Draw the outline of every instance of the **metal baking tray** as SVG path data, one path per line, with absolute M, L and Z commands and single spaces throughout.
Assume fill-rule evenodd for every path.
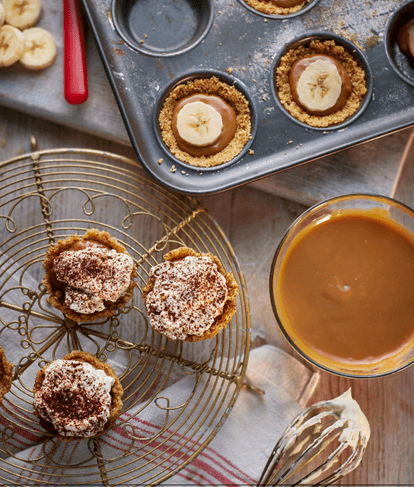
M 385 45 L 390 17 L 409 2 L 398 0 L 312 0 L 302 13 L 286 17 L 265 15 L 252 9 L 242 0 L 165 0 L 158 2 L 147 0 L 81 0 L 134 149 L 143 167 L 157 180 L 171 190 L 189 194 L 211 194 L 244 184 L 414 124 L 414 87 L 399 75 L 388 60 Z M 278 60 L 287 47 L 301 38 L 312 38 L 316 35 L 335 36 L 347 43 L 367 69 L 368 93 L 362 110 L 352 121 L 330 129 L 315 129 L 301 125 L 288 116 L 275 98 L 274 77 Z M 253 125 L 252 140 L 239 157 L 227 164 L 208 169 L 192 167 L 179 161 L 168 152 L 160 137 L 157 118 L 164 99 L 175 85 L 193 77 L 215 75 L 232 84 L 245 94 L 251 105 Z

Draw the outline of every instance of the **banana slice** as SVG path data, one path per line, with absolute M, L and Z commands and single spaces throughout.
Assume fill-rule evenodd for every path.
M 323 111 L 328 110 L 335 105 L 341 93 L 342 85 L 342 81 L 335 64 L 322 60 L 317 60 L 309 65 L 302 74 L 297 84 L 297 92 L 299 100 L 304 107 L 311 111 Z
M 21 30 L 26 29 L 35 25 L 40 17 L 42 9 L 40 0 L 3 0 L 3 5 L 6 16 L 5 21 L 9 24 Z
M 210 145 L 217 141 L 222 132 L 223 122 L 221 115 L 211 105 L 198 101 L 185 104 L 179 112 L 177 116 L 177 129 L 181 138 L 189 144 L 195 146 L 202 147 Z
M 24 51 L 20 59 L 20 63 L 24 65 L 26 68 L 34 70 L 39 70 L 47 67 L 51 65 L 57 56 L 57 50 L 54 38 L 50 32 L 42 28 L 35 27 L 24 31 L 23 34 L 25 41 Z
M 9 66 L 13 64 L 19 60 L 23 53 L 24 49 L 25 39 L 22 32 L 16 28 L 9 25 L 5 25 L 0 28 L 0 67 L 4 67 Z
M 0 3 L 0 27 L 4 24 L 5 20 L 5 11 L 2 3 Z

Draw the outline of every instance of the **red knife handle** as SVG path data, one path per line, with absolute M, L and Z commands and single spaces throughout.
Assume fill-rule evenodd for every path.
M 87 74 L 86 68 L 85 45 L 85 40 L 83 18 L 78 0 L 63 0 L 64 28 L 64 95 L 68 103 L 73 104 L 80 104 L 86 101 L 88 97 Z

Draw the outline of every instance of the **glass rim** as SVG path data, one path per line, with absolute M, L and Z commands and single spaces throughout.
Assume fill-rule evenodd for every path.
M 414 358 L 407 363 L 391 370 L 379 373 L 365 374 L 339 371 L 322 364 L 307 355 L 294 341 L 284 326 L 278 314 L 274 296 L 275 287 L 274 282 L 276 264 L 280 253 L 287 239 L 300 222 L 310 214 L 321 208 L 330 204 L 344 200 L 352 200 L 365 199 L 375 201 L 387 202 L 395 207 L 399 207 L 409 213 L 410 213 L 414 220 L 414 210 L 407 205 L 391 197 L 374 193 L 350 193 L 325 199 L 309 207 L 296 218 L 288 227 L 276 248 L 271 264 L 269 278 L 269 291 L 272 310 L 277 323 L 285 338 L 292 347 L 300 356 L 313 365 L 326 372 L 339 376 L 352 379 L 361 379 L 380 378 L 394 374 L 403 370 L 414 364 Z

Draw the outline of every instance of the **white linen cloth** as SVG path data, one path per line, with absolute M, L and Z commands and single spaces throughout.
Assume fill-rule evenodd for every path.
M 56 441 L 55 450 L 51 454 L 52 442 L 46 439 L 40 426 L 33 432 L 31 404 L 23 401 L 14 384 L 12 390 L 5 397 L 0 418 L 0 485 L 23 485 L 31 486 L 54 485 L 111 485 L 121 483 L 126 486 L 145 485 L 140 482 L 138 475 L 152 464 L 150 459 L 163 454 L 162 471 L 155 480 L 172 471 L 176 466 L 188 460 L 188 455 L 183 456 L 179 446 L 187 442 L 197 448 L 214 430 L 206 426 L 204 436 L 192 438 L 191 429 L 187 430 L 178 442 L 172 426 L 160 434 L 159 424 L 163 424 L 165 412 L 153 403 L 148 405 L 141 411 L 139 404 L 124 412 L 118 420 L 129 420 L 135 436 L 148 438 L 155 435 L 146 449 L 129 449 L 131 441 L 126 430 L 118 426 L 100 437 L 101 453 L 106 462 L 101 468 L 106 471 L 101 477 L 95 456 L 90 452 L 95 447 L 91 441 L 85 440 L 68 443 Z M 231 412 L 212 440 L 196 458 L 184 468 L 164 481 L 162 485 L 254 486 L 258 480 L 269 454 L 286 427 L 296 415 L 302 411 L 316 384 L 317 375 L 290 355 L 270 344 L 251 350 L 246 376 L 246 382 L 264 391 L 264 395 L 242 388 Z M 4 323 L 10 323 L 11 311 L 0 306 L 3 331 L 0 335 L 0 344 L 5 348 L 8 360 L 16 363 L 21 354 L 22 337 L 9 325 L 4 329 Z M 172 408 L 182 403 L 184 398 L 190 397 L 194 387 L 195 375 L 182 378 L 162 391 L 161 405 L 168 401 Z M 110 363 L 119 374 L 126 366 L 115 352 L 111 357 Z M 192 401 L 195 405 L 204 384 L 210 378 L 202 376 Z M 38 284 L 27 276 L 25 284 L 28 288 L 36 289 Z M 180 413 L 180 408 L 170 413 L 169 425 Z M 12 304 L 14 300 L 11 292 L 0 298 Z M 25 379 L 25 384 L 34 382 L 35 370 L 25 372 L 34 376 Z M 190 418 L 195 418 L 201 409 L 196 406 Z M 16 299 L 21 301 L 21 289 L 16 292 Z M 134 475 L 129 472 L 142 464 Z M 7 439 L 14 427 L 12 439 Z

